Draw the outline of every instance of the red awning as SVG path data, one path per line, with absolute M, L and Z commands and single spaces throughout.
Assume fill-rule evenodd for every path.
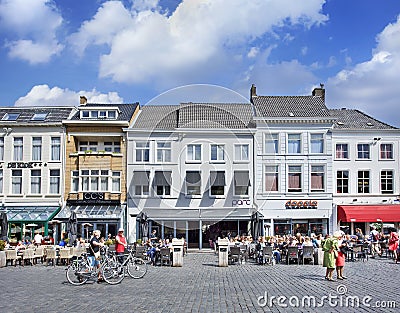
M 343 205 L 337 206 L 337 211 L 338 221 L 345 222 L 400 222 L 400 204 L 395 205 Z

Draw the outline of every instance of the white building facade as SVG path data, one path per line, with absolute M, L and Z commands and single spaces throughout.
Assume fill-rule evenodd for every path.
M 158 238 L 185 238 L 190 248 L 203 248 L 210 247 L 210 242 L 229 233 L 233 236 L 251 233 L 251 218 L 255 211 L 253 195 L 253 129 L 251 108 L 250 104 L 206 104 L 190 103 L 171 106 L 147 106 L 143 107 L 136 121 L 127 131 L 127 165 L 129 236 L 130 241 L 148 236 L 149 231 L 156 229 Z M 143 216 L 147 221 L 147 228 L 143 224 Z

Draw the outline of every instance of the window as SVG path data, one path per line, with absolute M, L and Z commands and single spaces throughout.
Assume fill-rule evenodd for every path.
M 320 154 L 324 152 L 324 135 L 322 134 L 311 134 L 310 142 L 311 146 L 311 153 L 318 153 Z
M 288 134 L 288 153 L 293 154 L 297 154 L 301 153 L 301 134 Z
M 336 159 L 347 159 L 349 158 L 348 145 L 349 144 L 336 144 Z
M 104 151 L 109 152 L 120 153 L 121 151 L 120 142 L 118 141 L 114 141 L 116 142 L 104 142 Z
M 235 145 L 235 161 L 249 161 L 249 146 L 248 144 L 245 144 L 241 145 Z
M 234 194 L 240 196 L 249 194 L 250 179 L 249 178 L 249 171 L 235 171 L 234 174 Z
M 279 185 L 279 167 L 277 166 L 270 166 L 270 165 L 265 167 L 265 190 L 266 192 L 273 191 L 278 191 Z
M 0 137 L 0 160 L 4 160 L 4 137 Z
M 98 142 L 90 141 L 80 141 L 79 144 L 79 151 L 85 152 L 86 151 L 93 151 L 93 152 L 97 151 L 98 147 Z
M 21 194 L 22 192 L 22 170 L 12 170 L 12 194 Z
M 224 145 L 211 144 L 211 161 L 224 161 Z
M 112 185 L 112 192 L 120 192 L 121 190 L 121 172 L 117 171 L 112 171 L 112 175 L 111 179 Z
M 110 191 L 110 170 L 103 170 L 93 169 L 91 170 L 81 170 L 82 187 L 82 191 Z M 120 184 L 120 179 L 116 173 L 120 172 L 112 172 L 112 191 L 119 191 L 120 187 L 117 185 Z M 114 179 L 116 180 L 114 183 Z M 113 189 L 116 188 L 116 190 Z
M 86 119 L 98 119 L 96 118 L 103 119 L 116 119 L 117 115 L 117 114 L 116 110 L 81 110 L 80 113 L 81 118 Z
M 201 193 L 201 173 L 198 171 L 187 171 L 185 180 L 186 182 L 186 195 L 200 195 Z
M 3 192 L 3 169 L 0 169 L 0 194 L 4 193 Z
M 136 161 L 139 162 L 149 162 L 149 158 L 150 152 L 149 142 L 136 142 Z
M 321 192 L 325 191 L 325 171 L 324 166 L 320 165 L 312 165 L 311 168 L 311 192 Z
M 169 142 L 157 142 L 157 162 L 171 162 L 171 143 Z
M 391 170 L 382 170 L 381 173 L 381 193 L 384 194 L 392 194 L 394 193 L 393 188 L 393 171 Z
M 358 171 L 358 193 L 370 193 L 370 176 L 369 171 Z
M 189 144 L 187 147 L 187 160 L 190 161 L 201 161 L 201 145 L 199 144 Z
M 44 121 L 46 118 L 48 114 L 49 113 L 35 113 L 31 119 L 31 120 L 38 121 Z
M 60 170 L 58 169 L 54 169 L 50 170 L 50 194 L 59 194 L 60 192 L 60 180 L 61 182 L 60 174 Z
M 23 138 L 21 137 L 14 137 L 14 161 L 22 161 L 23 157 Z
M 277 154 L 278 152 L 279 143 L 278 134 L 266 134 L 265 137 L 265 149 L 264 147 L 265 153 L 272 153 Z
M 74 192 L 79 192 L 79 171 L 72 171 L 71 178 L 71 191 Z
M 380 158 L 383 159 L 393 159 L 393 145 L 391 144 L 381 144 L 380 147 Z
M 31 194 L 40 194 L 41 192 L 41 170 L 31 170 Z
M 211 171 L 210 174 L 210 186 L 211 186 L 210 190 L 210 194 L 213 196 L 219 196 L 224 195 L 225 185 L 225 172 L 223 171 Z
M 301 192 L 302 190 L 302 167 L 300 166 L 289 166 L 288 169 L 288 192 Z
M 358 154 L 357 155 L 358 159 L 370 159 L 370 145 L 368 144 L 357 144 L 357 150 Z
M 7 113 L 3 116 L 2 120 L 15 121 L 17 120 L 20 114 L 18 113 Z
M 166 195 L 170 195 L 171 193 L 171 172 L 156 171 L 155 174 L 154 181 L 154 185 L 156 190 L 156 194 L 161 196 Z
M 32 137 L 32 160 L 35 161 L 39 161 L 41 160 L 42 150 L 42 138 L 40 137 Z
M 140 195 L 149 195 L 149 172 L 141 171 L 135 171 L 133 174 L 133 180 L 135 188 L 135 195 L 139 196 Z
M 337 193 L 340 194 L 345 193 L 349 193 L 349 171 L 342 170 L 338 170 L 340 171 L 337 171 Z
M 61 141 L 60 137 L 51 137 L 51 160 L 53 161 L 57 161 L 61 160 Z

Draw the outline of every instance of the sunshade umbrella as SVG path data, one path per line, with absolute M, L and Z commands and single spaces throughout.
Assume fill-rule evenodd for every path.
M 68 236 L 69 240 L 69 244 L 72 245 L 76 239 L 77 235 L 77 224 L 78 224 L 76 212 L 72 211 L 67 224 Z
M 7 240 L 8 230 L 8 221 L 7 214 L 4 212 L 3 212 L 0 214 L 1 224 L 0 223 L 1 228 L 0 239 L 5 240 Z
M 142 235 L 143 241 L 147 241 L 148 237 L 148 218 L 146 214 L 144 213 L 143 212 L 141 219 L 141 225 Z

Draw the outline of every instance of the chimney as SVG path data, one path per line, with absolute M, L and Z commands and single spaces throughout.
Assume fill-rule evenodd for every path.
M 87 98 L 84 96 L 80 96 L 80 105 L 86 105 L 87 103 Z
M 251 98 L 257 96 L 256 91 L 256 87 L 253 83 L 251 86 L 250 93 L 250 101 L 253 99 Z
M 324 84 L 321 83 L 320 86 L 320 88 L 314 88 L 314 90 L 312 92 L 312 96 L 321 97 L 324 102 L 325 102 L 325 93 Z

